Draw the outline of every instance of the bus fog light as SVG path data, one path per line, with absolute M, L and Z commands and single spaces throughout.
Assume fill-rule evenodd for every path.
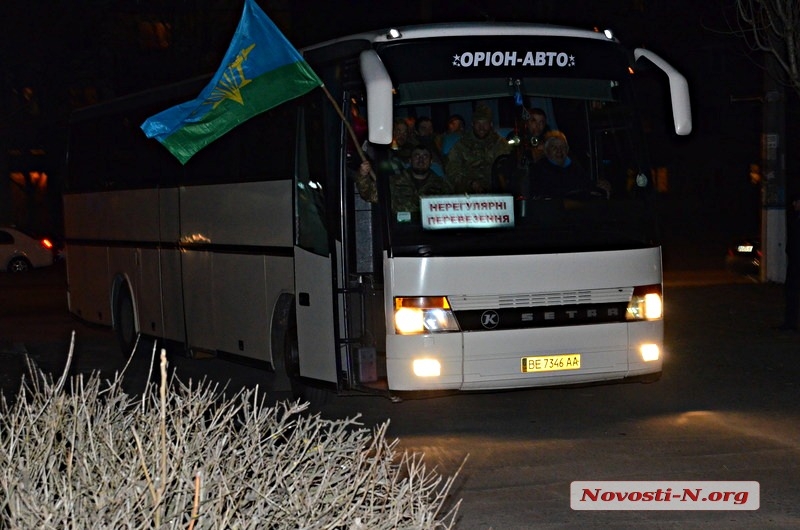
M 657 344 L 647 343 L 649 344 L 642 344 L 640 347 L 640 354 L 642 358 L 645 362 L 657 361 L 660 356 L 660 350 Z
M 416 376 L 421 377 L 438 377 L 441 373 L 441 366 L 439 361 L 435 359 L 417 359 L 413 361 L 413 371 Z

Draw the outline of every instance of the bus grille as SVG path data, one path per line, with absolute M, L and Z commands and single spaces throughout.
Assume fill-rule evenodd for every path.
M 527 293 L 492 295 L 449 295 L 448 299 L 452 308 L 456 311 L 494 309 L 557 306 L 583 304 L 625 303 L 629 302 L 633 292 L 633 287 L 614 288 L 537 293 Z

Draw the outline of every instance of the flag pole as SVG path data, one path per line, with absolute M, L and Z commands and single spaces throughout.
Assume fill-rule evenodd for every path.
M 356 134 L 350 123 L 347 119 L 337 101 L 333 97 L 324 84 L 320 85 L 320 86 L 331 103 L 345 126 L 356 148 L 358 154 L 362 162 L 368 161 L 367 160 L 366 156 L 362 149 Z M 374 181 L 377 179 L 372 167 L 370 167 L 370 175 Z

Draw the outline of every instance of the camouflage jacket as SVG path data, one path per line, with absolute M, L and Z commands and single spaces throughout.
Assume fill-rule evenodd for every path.
M 453 193 L 453 188 L 447 178 L 441 177 L 430 171 L 424 181 L 420 181 L 413 176 L 411 170 L 406 170 L 390 176 L 390 189 L 392 212 L 419 212 L 419 197 L 427 195 L 444 195 Z M 363 176 L 357 171 L 355 177 L 357 189 L 364 200 L 373 203 L 377 202 L 378 195 L 376 181 L 369 175 Z
M 429 170 L 427 176 L 423 182 L 415 178 L 410 170 L 406 170 L 399 174 L 392 176 L 390 182 L 391 204 L 393 212 L 420 212 L 420 197 L 432 195 L 445 195 L 454 193 L 452 187 L 447 179 L 439 176 Z
M 511 145 L 494 130 L 485 139 L 478 139 L 470 130 L 454 145 L 448 155 L 448 161 L 446 169 L 448 177 L 455 187 L 455 191 L 459 193 L 475 193 L 473 182 L 484 192 L 490 190 L 492 166 L 497 157 L 511 152 Z

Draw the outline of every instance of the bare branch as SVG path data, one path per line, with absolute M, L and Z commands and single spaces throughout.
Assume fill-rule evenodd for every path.
M 393 529 L 444 530 L 454 527 L 460 502 L 449 496 L 460 467 L 449 479 L 426 467 L 422 455 L 397 454 L 397 441 L 386 440 L 388 422 L 368 430 L 355 418 L 332 421 L 304 413 L 308 404 L 282 402 L 270 406 L 260 398 L 259 390 L 243 390 L 227 399 L 214 384 L 185 385 L 174 379 L 167 385 L 166 361 L 162 358 L 161 385 L 150 385 L 142 398 L 127 396 L 121 389 L 121 377 L 102 383 L 96 373 L 85 381 L 80 374 L 66 384 L 32 373 L 36 386 L 24 386 L 14 403 L 0 408 L 0 528 L 150 528 L 154 530 L 228 528 L 251 530 L 263 528 L 336 528 L 356 530 L 388 530 Z
M 764 52 L 775 58 L 783 78 L 781 80 L 800 95 L 800 41 L 797 36 L 800 29 L 800 6 L 796 0 L 736 0 L 736 9 L 740 28 L 737 32 L 746 42 L 751 49 Z

